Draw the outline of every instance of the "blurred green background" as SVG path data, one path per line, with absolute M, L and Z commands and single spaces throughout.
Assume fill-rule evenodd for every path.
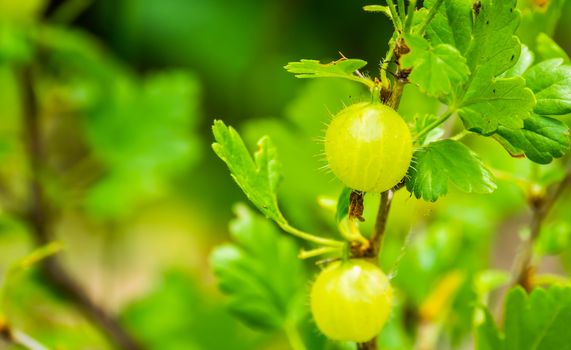
M 252 148 L 259 137 L 268 133 L 276 143 L 284 169 L 280 202 L 289 219 L 303 229 L 336 235 L 332 214 L 318 205 L 317 198 L 336 198 L 342 186 L 329 174 L 319 170 L 321 146 L 317 140 L 331 115 L 347 104 L 366 98 L 369 93 L 350 83 L 329 80 L 312 82 L 296 79 L 282 68 L 288 62 L 306 58 L 330 61 L 343 56 L 368 60 L 367 70 L 374 76 L 392 31 L 388 18 L 362 11 L 363 1 L 160 0 L 0 0 L 0 273 L 33 250 L 39 238 L 29 214 L 34 208 L 30 185 L 39 182 L 45 202 L 45 228 L 66 247 L 57 255 L 94 301 L 119 317 L 125 326 L 150 349 L 288 349 L 288 344 L 282 332 L 264 333 L 251 330 L 227 312 L 207 260 L 213 247 L 227 240 L 233 205 L 246 199 L 210 148 L 212 122 L 216 117 L 237 128 Z M 399 265 L 396 284 L 405 291 L 409 307 L 421 305 L 439 278 L 459 269 L 470 276 L 486 266 L 508 268 L 515 249 L 517 234 L 526 219 L 525 199 L 515 186 L 502 183 L 496 195 L 468 196 L 454 192 L 436 205 L 417 201 L 400 191 L 390 222 L 394 243 L 387 242 L 384 266 Z M 2 316 L 54 349 L 111 349 L 105 337 L 47 279 L 35 266 L 5 279 Z M 536 171 L 525 159 L 513 160 L 494 142 L 470 136 L 466 139 L 492 167 L 524 175 Z M 414 87 L 407 87 L 400 112 L 410 120 L 416 113 L 436 111 L 439 103 L 421 96 Z M 568 20 L 548 22 L 545 32 L 553 30 L 555 41 L 571 54 L 571 25 Z M 37 157 L 38 171 L 29 152 L 30 113 L 36 114 L 42 153 Z M 406 348 L 410 345 L 399 327 L 389 327 L 388 348 Z M 311 349 L 329 348 L 308 320 L 305 337 L 314 344 Z M 450 326 L 452 343 L 467 334 L 466 323 L 458 319 Z M 400 248 L 411 230 L 415 232 L 409 253 L 403 259 Z M 520 33 L 533 50 L 535 33 Z M 564 269 L 559 260 L 548 267 L 549 271 Z M 569 231 L 569 219 L 554 224 Z M 571 16 L 571 2 L 567 2 L 562 15 Z M 472 298 L 469 286 L 458 291 Z M 371 198 L 367 207 L 373 211 L 377 199 Z M 569 268 L 571 253 L 561 255 Z M 459 309 L 468 305 L 458 298 Z M 30 90 L 36 106 L 30 107 Z M 549 175 L 549 166 L 538 171 Z M 469 312 L 457 316 L 470 318 Z

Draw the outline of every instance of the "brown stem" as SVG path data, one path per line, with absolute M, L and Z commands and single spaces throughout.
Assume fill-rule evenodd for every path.
M 530 223 L 530 234 L 529 238 L 521 243 L 512 271 L 512 285 L 520 285 L 529 292 L 533 289 L 533 279 L 535 272 L 535 267 L 532 261 L 534 243 L 537 241 L 541 231 L 541 225 L 555 203 L 567 186 L 571 185 L 571 167 L 569 167 L 565 177 L 559 182 L 553 186 L 546 196 L 542 197 L 532 197 L 530 200 L 530 205 L 532 212 L 532 217 Z
M 377 339 L 376 337 L 365 343 L 358 343 L 358 350 L 377 350 L 378 348 L 377 343 Z
M 22 89 L 23 120 L 30 167 L 29 200 L 28 220 L 38 245 L 45 245 L 52 240 L 50 229 L 52 218 L 52 212 L 41 181 L 42 163 L 45 158 L 43 146 L 39 111 L 33 85 L 32 67 L 24 67 L 20 73 L 20 78 Z M 50 257 L 43 260 L 41 267 L 52 286 L 74 303 L 83 314 L 101 329 L 111 342 L 121 349 L 132 350 L 139 350 L 143 347 L 129 335 L 116 318 L 90 299 L 83 288 L 65 269 L 56 257 Z
M 387 190 L 389 191 L 382 192 L 376 218 L 374 229 L 370 239 L 373 250 L 373 256 L 378 258 L 382 244 L 383 240 L 389 213 L 392 201 L 393 195 L 393 190 Z

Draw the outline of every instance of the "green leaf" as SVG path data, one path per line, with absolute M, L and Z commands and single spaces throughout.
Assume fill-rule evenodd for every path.
M 493 134 L 500 125 L 508 128 L 517 129 L 523 127 L 523 120 L 530 115 L 535 102 L 532 92 L 526 88 L 524 80 L 518 77 L 502 78 L 496 78 L 519 62 L 521 44 L 514 34 L 519 22 L 519 12 L 515 9 L 516 1 L 512 0 L 501 1 L 481 0 L 479 12 L 474 12 L 475 18 L 471 44 L 466 54 L 468 65 L 472 73 L 469 84 L 465 88 L 466 92 L 460 104 L 459 114 L 466 128 L 472 131 L 487 135 Z
M 213 131 L 216 142 L 212 146 L 217 155 L 226 163 L 230 170 L 233 178 L 249 199 L 265 216 L 278 222 L 285 221 L 278 207 L 276 191 L 278 183 L 280 179 L 280 165 L 277 158 L 277 153 L 269 137 L 263 137 L 258 142 L 258 148 L 253 160 L 240 135 L 232 127 L 228 127 L 221 121 L 218 120 L 214 122 Z
M 438 120 L 438 116 L 433 114 L 428 113 L 428 114 L 415 115 L 413 121 L 413 129 L 412 127 L 413 138 L 417 140 L 417 143 L 421 145 L 425 145 L 441 139 L 445 131 L 440 127 L 433 128 L 430 132 L 418 138 L 418 134 L 422 132 L 426 128 Z
M 478 91 L 482 81 L 488 82 L 493 78 L 504 72 L 516 63 L 520 54 L 520 43 L 514 33 L 519 23 L 519 13 L 515 8 L 516 4 L 516 0 L 480 0 L 481 6 L 478 14 L 474 13 L 475 19 L 472 35 L 473 39 L 467 52 L 466 56 L 470 70 L 473 74 L 471 88 L 473 84 Z
M 530 68 L 524 75 L 528 86 L 534 93 L 537 100 L 537 103 L 534 109 L 535 113 L 543 115 L 561 115 L 571 113 L 571 65 L 563 65 L 563 59 L 551 59 L 539 63 Z
M 237 217 L 230 225 L 230 232 L 236 244 L 222 246 L 215 249 L 210 258 L 211 264 L 218 279 L 220 290 L 229 297 L 228 308 L 250 326 L 264 330 L 274 330 L 283 326 L 285 322 L 295 319 L 301 302 L 302 307 L 305 294 L 304 286 L 305 282 L 303 266 L 297 255 L 298 248 L 292 239 L 281 235 L 274 225 L 254 214 L 244 205 L 238 205 L 235 209 Z
M 556 58 L 562 58 L 566 64 L 570 63 L 570 59 L 567 53 L 550 37 L 544 33 L 540 33 L 536 39 L 536 49 L 538 53 L 542 60 L 546 60 Z
M 447 44 L 439 44 L 435 46 L 431 46 L 427 40 L 418 35 L 406 34 L 405 40 L 410 52 L 400 58 L 400 63 L 404 68 L 413 69 L 409 76 L 409 80 L 417 85 L 428 94 L 435 96 L 443 96 L 451 93 L 454 87 L 464 83 L 468 79 L 469 71 L 465 59 L 456 48 Z
M 313 60 L 303 59 L 298 62 L 289 62 L 284 68 L 289 72 L 294 74 L 298 78 L 342 78 L 360 82 L 370 87 L 371 87 L 375 84 L 369 79 L 355 75 L 354 72 L 366 66 L 367 62 L 363 60 L 343 58 L 326 64 L 321 63 L 317 60 Z
M 140 81 L 130 79 L 127 74 L 112 74 L 108 68 L 96 67 L 107 72 L 96 84 L 94 76 L 84 84 L 91 85 L 96 92 L 91 105 L 87 107 L 86 116 L 82 122 L 95 159 L 104 165 L 104 175 L 89 191 L 85 204 L 93 214 L 106 217 L 116 217 L 130 214 L 140 204 L 158 197 L 166 192 L 172 179 L 186 170 L 198 160 L 200 147 L 199 141 L 192 131 L 198 119 L 198 105 L 199 87 L 195 78 L 184 72 L 171 72 L 151 75 Z M 78 96 L 83 93 L 75 91 Z
M 553 287 L 548 290 L 537 288 L 529 296 L 520 288 L 512 289 L 507 296 L 505 308 L 505 337 L 503 349 L 508 350 L 533 350 L 571 349 L 571 333 L 568 328 L 571 323 L 571 288 Z
M 496 350 L 501 349 L 502 341 L 499 330 L 497 328 L 490 313 L 488 309 L 484 309 L 484 322 L 476 328 L 475 347 L 476 350 Z
M 561 254 L 568 247 L 571 240 L 571 223 L 564 220 L 557 220 L 542 225 L 540 234 L 535 244 L 535 251 L 539 256 L 546 255 L 554 255 Z
M 550 163 L 553 159 L 563 156 L 569 148 L 569 129 L 566 124 L 556 119 L 533 114 L 532 116 L 524 120 L 524 126 L 520 129 L 512 129 L 501 127 L 498 128 L 497 132 L 493 137 L 500 142 L 511 155 L 516 157 L 524 155 L 531 160 L 537 163 L 544 164 Z
M 443 2 L 435 16 L 427 28 L 426 33 L 432 45 L 447 44 L 454 46 L 461 54 L 465 53 L 471 41 L 472 23 L 472 12 L 473 0 L 449 0 Z M 433 7 L 436 0 L 426 0 L 424 3 L 424 8 L 429 9 Z
M 444 140 L 432 143 L 416 151 L 414 155 L 412 165 L 409 170 L 408 179 L 406 185 L 409 192 L 414 193 L 415 197 L 430 201 L 434 201 L 448 192 L 448 185 L 449 181 L 465 192 L 490 193 L 496 189 L 492 174 L 485 168 L 481 162 L 468 147 L 454 140 Z
M 346 217 L 348 216 L 349 212 L 350 202 L 350 198 L 352 191 L 353 190 L 347 187 L 344 187 L 342 191 L 339 196 L 337 203 L 336 216 L 336 222 L 339 223 Z
M 206 290 L 200 280 L 180 267 L 180 269 L 163 271 L 153 287 L 146 293 L 130 304 L 122 311 L 121 320 L 128 328 L 145 349 L 154 350 L 180 350 L 221 349 L 246 350 L 254 348 L 258 337 L 242 325 L 213 297 L 211 292 Z M 72 348 L 87 348 L 84 346 Z
M 571 288 L 554 286 L 548 289 L 536 288 L 528 296 L 522 288 L 518 287 L 511 290 L 506 297 L 505 309 L 504 336 L 500 335 L 487 309 L 485 322 L 477 328 L 476 350 L 483 350 L 499 349 L 508 350 L 549 350 L 556 349 L 567 350 L 571 349 L 571 334 L 568 330 L 571 323 Z
M 534 58 L 534 54 L 526 45 L 522 44 L 521 47 L 521 51 L 520 56 L 516 64 L 506 71 L 501 77 L 509 77 L 522 76 L 529 68 L 533 64 Z
M 462 104 L 462 108 L 458 112 L 458 113 L 467 129 L 485 135 L 490 135 L 496 131 L 499 126 L 512 129 L 519 129 L 523 127 L 523 120 L 529 117 L 535 102 L 533 92 L 527 88 L 525 80 L 520 77 L 514 77 L 510 78 L 504 78 L 486 82 L 481 79 L 478 83 L 478 87 L 473 83 Z

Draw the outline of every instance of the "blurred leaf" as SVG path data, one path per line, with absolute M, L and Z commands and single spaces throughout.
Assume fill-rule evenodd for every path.
M 567 221 L 561 220 L 547 223 L 542 225 L 541 232 L 538 239 L 535 244 L 535 251 L 541 255 L 556 255 L 562 253 L 569 245 L 571 238 L 571 223 Z
M 475 289 L 478 294 L 482 295 L 486 294 L 510 281 L 510 276 L 508 272 L 501 270 L 481 270 L 477 275 L 475 279 L 474 284 Z
M 215 141 L 212 146 L 217 155 L 226 163 L 231 172 L 232 177 L 256 207 L 267 217 L 277 222 L 281 222 L 285 221 L 278 207 L 276 189 L 281 176 L 280 171 L 280 165 L 277 158 L 277 152 L 269 137 L 265 136 L 258 141 L 258 149 L 254 156 L 254 161 L 237 131 L 231 127 L 227 127 L 222 121 L 214 121 L 213 130 Z
M 392 306 L 391 314 L 385 326 L 384 326 L 378 339 L 378 345 L 379 349 L 402 350 L 408 350 L 414 348 L 413 340 L 407 332 L 406 321 L 407 313 L 405 309 L 404 301 L 396 299 Z
M 540 288 L 536 288 L 528 296 L 524 290 L 518 287 L 511 290 L 506 297 L 504 331 L 504 338 L 500 337 L 488 311 L 485 323 L 478 328 L 477 349 L 525 350 L 530 349 L 538 350 L 571 349 L 571 333 L 567 332 L 571 319 L 571 289 L 563 287 L 552 287 L 547 290 Z
M 469 46 L 471 40 L 472 22 L 472 1 L 468 0 L 452 0 L 443 2 L 435 16 L 428 26 L 426 31 L 432 45 L 447 44 L 454 46 L 461 54 L 465 53 Z M 429 9 L 433 7 L 436 0 L 424 0 L 424 8 Z
M 521 23 L 518 28 L 517 34 L 521 41 L 537 52 L 535 45 L 537 36 L 542 32 L 550 36 L 553 34 L 559 19 L 562 14 L 566 0 L 530 0 L 528 1 L 517 1 L 517 7 L 521 15 Z
M 426 233 L 415 237 L 409 245 L 397 271 L 394 280 L 395 286 L 404 292 L 415 307 L 420 306 L 430 294 L 440 277 L 453 269 L 457 269 L 462 266 L 468 271 L 466 263 L 470 260 L 468 252 L 472 253 L 474 247 L 468 247 L 463 251 L 464 229 L 450 221 L 441 221 L 428 226 Z
M 306 293 L 304 288 L 305 280 L 302 262 L 297 258 L 298 248 L 292 239 L 281 236 L 278 230 L 269 222 L 251 212 L 245 205 L 238 205 L 235 210 L 238 217 L 230 224 L 230 230 L 235 244 L 221 246 L 214 250 L 210 260 L 215 273 L 218 279 L 220 289 L 229 297 L 228 308 L 242 320 L 252 327 L 268 331 L 275 330 L 283 326 L 287 322 L 296 321 Z
M 537 64 L 530 68 L 524 75 L 527 85 L 534 93 L 537 100 L 537 103 L 534 109 L 535 113 L 542 115 L 561 115 L 571 113 L 571 65 L 563 65 L 563 59 L 551 59 Z
M 488 310 L 484 308 L 484 322 L 476 328 L 475 345 L 475 350 L 495 350 L 502 349 L 502 340 L 500 333 L 495 324 L 492 316 Z
M 416 84 L 429 95 L 436 96 L 442 96 L 447 95 L 454 91 L 456 86 L 465 83 L 470 72 L 466 64 L 466 60 L 455 47 L 447 44 L 440 44 L 433 46 L 425 39 L 419 35 L 405 34 L 404 38 L 410 51 L 406 55 L 401 56 L 400 63 L 405 69 L 413 69 L 409 76 L 410 81 Z
M 465 192 L 488 193 L 493 192 L 496 188 L 492 175 L 483 165 L 473 152 L 466 146 L 459 142 L 451 140 L 445 140 L 432 143 L 417 150 L 414 155 L 406 182 L 407 189 L 417 197 L 429 201 L 434 201 L 448 192 L 448 182 L 450 181 Z
M 119 216 L 130 212 L 140 203 L 161 194 L 167 187 L 168 181 L 198 160 L 199 145 L 196 136 L 191 133 L 197 118 L 198 84 L 194 78 L 182 72 L 172 72 L 153 75 L 144 80 L 140 87 L 134 82 L 116 77 L 116 83 L 107 87 L 113 94 L 109 100 L 103 101 L 93 107 L 86 122 L 88 139 L 98 160 L 102 161 L 107 169 L 107 174 L 91 191 L 87 200 L 87 205 L 93 212 L 103 216 Z
M 202 294 L 192 278 L 180 272 L 170 271 L 163 278 L 151 292 L 129 306 L 122 312 L 122 319 L 135 336 L 142 341 L 146 348 L 153 350 L 193 350 L 226 349 L 248 350 L 254 347 L 253 336 L 233 320 L 220 305 L 213 302 L 212 296 Z
M 294 74 L 298 78 L 342 78 L 360 82 L 370 87 L 374 85 L 370 79 L 358 76 L 353 73 L 359 69 L 364 67 L 368 62 L 358 59 L 354 59 L 340 58 L 342 59 L 325 64 L 323 64 L 316 60 L 303 59 L 298 62 L 290 62 L 284 68 L 289 72 Z
M 541 164 L 546 164 L 550 162 L 555 158 L 562 157 L 569 148 L 569 129 L 565 123 L 553 118 L 532 114 L 531 117 L 525 119 L 523 129 L 513 129 L 505 128 L 500 126 L 493 137 L 500 142 L 511 155 L 516 157 L 524 155 L 532 161 Z
M 536 47 L 538 54 L 541 58 L 541 60 L 547 60 L 552 59 L 559 58 L 563 59 L 566 64 L 570 64 L 570 59 L 568 55 L 554 40 L 544 33 L 540 33 L 537 37 L 537 47 Z
M 23 63 L 29 61 L 33 54 L 32 42 L 28 32 L 24 30 L 20 27 L 11 23 L 4 23 L 0 21 L 0 64 L 13 63 Z M 1 16 L 1 9 L 0 14 Z

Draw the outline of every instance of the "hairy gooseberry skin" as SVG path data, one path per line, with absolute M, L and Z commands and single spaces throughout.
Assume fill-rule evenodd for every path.
M 390 313 L 393 297 L 393 292 L 387 277 L 376 265 L 363 260 L 356 259 L 345 262 L 339 262 L 331 264 L 319 274 L 311 289 L 310 304 L 313 317 L 320 331 L 331 339 L 340 341 L 366 342 L 378 335 L 386 322 Z
M 351 105 L 340 111 L 334 118 L 326 131 L 325 144 L 325 152 L 330 169 L 347 187 L 364 192 L 383 192 L 395 186 L 406 175 L 412 156 L 412 138 L 408 126 L 397 112 L 388 106 L 378 103 L 369 103 L 365 102 Z

